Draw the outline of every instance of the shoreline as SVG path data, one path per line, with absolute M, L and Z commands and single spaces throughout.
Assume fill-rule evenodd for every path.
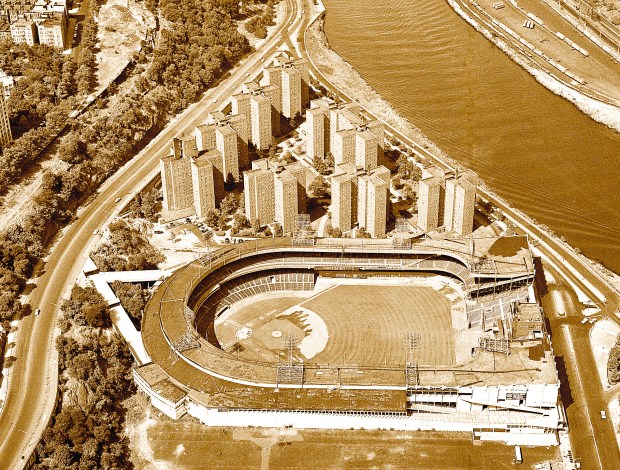
M 401 115 L 392 105 L 367 83 L 357 70 L 334 50 L 331 46 L 324 30 L 324 26 L 326 9 L 320 0 L 306 31 L 305 40 L 308 53 L 321 71 L 337 89 L 346 95 L 355 96 L 355 101 L 382 121 L 418 143 L 421 148 L 430 152 L 436 161 L 446 166 L 464 168 L 462 164 L 445 153 L 419 129 L 406 118 Z M 546 226 L 536 221 L 521 210 L 516 208 L 481 181 L 480 186 L 489 194 L 509 207 L 525 221 L 533 225 L 548 237 L 568 248 L 574 256 L 578 258 L 600 277 L 613 287 L 616 292 L 620 294 L 620 274 L 615 272 L 608 268 L 600 261 L 596 261 L 589 258 L 579 250 L 557 236 Z M 391 135 L 390 131 L 385 134 Z M 618 123 L 620 130 L 620 119 Z
M 456 14 L 498 48 L 518 65 L 527 72 L 540 84 L 554 94 L 570 102 L 591 119 L 615 131 L 620 133 L 620 108 L 589 96 L 573 88 L 563 81 L 550 71 L 539 66 L 535 67 L 530 65 L 526 55 L 517 49 L 509 42 L 492 33 L 483 22 L 479 22 L 467 13 L 456 0 L 445 0 Z

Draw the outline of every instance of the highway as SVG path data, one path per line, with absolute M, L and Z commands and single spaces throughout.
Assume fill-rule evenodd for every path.
M 59 311 L 59 305 L 69 292 L 97 238 L 92 232 L 105 226 L 108 219 L 119 212 L 121 208 L 138 191 L 158 173 L 159 158 L 169 152 L 171 139 L 203 122 L 209 112 L 216 110 L 230 95 L 233 90 L 248 80 L 246 74 L 253 75 L 259 71 L 262 65 L 259 57 L 271 54 L 284 42 L 282 35 L 289 28 L 293 29 L 301 24 L 298 5 L 294 0 L 286 0 L 286 17 L 271 37 L 241 63 L 217 88 L 209 90 L 200 102 L 191 106 L 170 124 L 143 150 L 103 185 L 98 195 L 79 212 L 77 218 L 65 229 L 48 256 L 43 273 L 35 280 L 36 286 L 30 295 L 32 308 L 41 308 L 41 314 L 37 316 L 31 315 L 21 320 L 17 335 L 15 353 L 17 360 L 9 377 L 8 394 L 0 415 L 0 469 L 18 469 L 23 467 L 36 446 L 53 410 L 56 399 L 58 377 L 55 341 L 57 334 L 54 327 Z M 117 197 L 124 198 L 120 204 L 114 202 Z
M 571 399 L 566 405 L 573 454 L 583 463 L 582 468 L 617 470 L 620 457 L 611 420 L 601 420 L 600 411 L 607 409 L 602 386 L 598 376 L 589 342 L 589 328 L 579 323 L 581 311 L 571 311 L 565 324 L 552 323 L 552 342 L 556 346 L 556 364 L 567 371 L 561 373 L 563 396 Z M 556 272 L 556 279 L 563 278 L 580 290 L 604 312 L 609 312 L 611 320 L 619 322 L 620 293 L 594 270 L 570 246 L 550 236 L 488 189 L 479 186 L 477 194 L 500 209 L 508 219 L 535 242 L 545 264 Z M 382 119 L 374 116 L 384 123 L 386 131 L 410 147 L 415 153 L 445 169 L 453 169 L 450 165 L 409 138 Z M 314 63 L 303 40 L 301 53 L 309 62 L 311 75 L 336 96 L 346 101 L 355 101 L 355 97 L 334 86 Z M 311 0 L 304 0 L 308 9 Z M 574 304 L 579 306 L 577 299 Z

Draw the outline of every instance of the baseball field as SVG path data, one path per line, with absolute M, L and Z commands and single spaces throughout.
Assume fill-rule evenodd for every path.
M 451 323 L 451 302 L 440 292 L 428 286 L 338 285 L 307 299 L 291 297 L 256 297 L 254 301 L 235 310 L 222 321 L 216 322 L 216 333 L 223 348 L 247 359 L 284 360 L 287 353 L 287 338 L 295 338 L 295 359 L 320 364 L 340 364 L 364 366 L 403 365 L 410 359 L 425 365 L 450 365 L 455 363 L 453 334 Z

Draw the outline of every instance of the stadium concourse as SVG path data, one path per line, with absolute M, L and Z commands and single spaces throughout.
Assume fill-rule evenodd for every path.
M 285 426 L 304 428 L 428 429 L 472 432 L 473 438 L 525 445 L 557 445 L 557 431 L 566 425 L 559 394 L 559 383 L 542 310 L 536 302 L 533 284 L 534 265 L 526 236 L 493 238 L 444 240 L 336 239 L 264 239 L 222 248 L 178 270 L 157 289 L 143 314 L 142 335 L 151 363 L 134 368 L 135 382 L 157 408 L 175 420 L 187 412 L 208 425 Z

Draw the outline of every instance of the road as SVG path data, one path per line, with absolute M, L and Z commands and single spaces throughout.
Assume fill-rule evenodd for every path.
M 190 130 L 204 121 L 208 112 L 214 111 L 231 93 L 232 89 L 247 81 L 246 74 L 258 72 L 261 67 L 260 57 L 274 52 L 285 40 L 280 35 L 300 24 L 298 5 L 294 0 L 286 0 L 286 15 L 282 24 L 267 41 L 248 57 L 215 89 L 209 90 L 200 102 L 192 106 L 165 129 L 138 155 L 122 168 L 101 189 L 97 197 L 78 213 L 77 219 L 66 228 L 51 251 L 42 274 L 36 281 L 36 286 L 30 296 L 33 308 L 41 308 L 41 316 L 30 315 L 21 321 L 16 341 L 15 355 L 17 359 L 9 379 L 8 394 L 0 415 L 0 468 L 7 469 L 23 468 L 47 424 L 55 404 L 58 378 L 54 327 L 58 314 L 58 306 L 68 292 L 78 275 L 97 236 L 93 234 L 94 230 L 102 228 L 108 219 L 118 212 L 124 203 L 158 173 L 159 157 L 167 155 L 172 137 Z M 122 203 L 114 203 L 117 197 L 123 197 Z
M 570 402 L 565 404 L 568 416 L 571 442 L 574 455 L 584 463 L 583 468 L 617 469 L 620 455 L 610 420 L 601 420 L 600 411 L 606 409 L 602 385 L 599 379 L 589 343 L 589 328 L 579 323 L 581 312 L 575 311 L 570 319 L 565 320 L 568 324 L 552 325 L 552 342 L 557 345 L 556 362 L 560 367 L 566 366 L 566 372 L 561 375 L 563 389 L 570 391 L 565 396 L 570 398 Z M 609 312 L 612 320 L 620 323 L 617 312 L 620 306 L 620 295 L 615 289 L 566 244 L 550 236 L 489 190 L 479 186 L 477 194 L 500 209 L 509 220 L 534 241 L 548 267 L 557 271 L 556 279 L 562 277 L 580 290 L 604 312 Z M 385 124 L 386 133 L 392 135 L 409 146 L 415 153 L 445 169 L 453 169 L 441 159 L 416 143 L 383 120 L 377 118 Z M 311 74 L 333 94 L 346 101 L 355 101 L 355 96 L 351 96 L 334 86 L 324 74 L 317 68 L 307 50 L 303 40 L 302 56 L 309 61 Z M 308 9 L 311 0 L 304 0 Z M 575 305 L 579 306 L 579 302 L 575 299 Z

